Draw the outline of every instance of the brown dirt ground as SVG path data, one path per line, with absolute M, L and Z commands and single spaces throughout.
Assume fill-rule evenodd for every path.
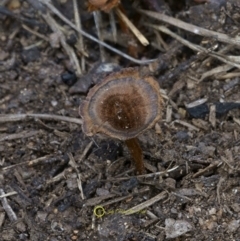
M 129 153 L 124 144 L 116 140 L 99 137 L 88 138 L 82 133 L 81 125 L 75 122 L 73 118 L 79 119 L 78 108 L 85 95 L 78 92 L 70 94 L 71 81 L 75 79 L 68 56 L 61 47 L 54 48 L 49 43 L 23 28 L 23 23 L 50 38 L 51 31 L 39 13 L 32 6 L 30 1 L 7 1 L 4 8 L 0 5 L 0 103 L 0 196 L 10 195 L 0 199 L 0 241 L 25 240 L 38 241 L 49 240 L 54 241 L 61 240 L 158 241 L 167 239 L 196 241 L 205 240 L 240 240 L 240 108 L 240 90 L 239 69 L 235 66 L 219 73 L 214 73 L 199 81 L 204 73 L 225 64 L 205 54 L 198 55 L 167 36 L 162 36 L 171 49 L 163 53 L 153 47 L 139 47 L 139 58 L 167 57 L 167 66 L 154 73 L 162 88 L 165 102 L 162 119 L 156 127 L 146 132 L 139 137 L 144 154 L 145 166 L 149 175 L 144 177 L 136 177 Z M 216 1 L 211 1 L 206 5 L 200 1 L 179 1 L 179 5 L 171 1 L 153 1 L 147 0 L 140 3 L 142 8 L 160 11 L 157 3 L 173 16 L 177 16 L 190 23 L 228 34 L 232 37 L 239 33 L 239 1 L 221 1 L 221 6 L 215 6 Z M 200 38 L 173 28 L 172 30 L 192 42 L 208 48 L 218 46 L 213 50 L 218 51 L 228 45 L 209 38 Z M 89 55 L 87 59 L 87 73 L 99 58 L 98 45 L 86 39 L 86 49 Z M 84 28 L 93 35 L 95 26 L 91 15 L 80 3 L 80 9 Z M 72 1 L 56 1 L 52 3 L 72 21 Z M 117 58 L 121 67 L 135 66 L 135 64 L 107 50 L 107 54 L 112 60 Z M 27 116 L 21 114 L 46 114 L 69 117 L 66 122 L 53 117 Z M 225 55 L 239 55 L 239 46 L 230 46 Z M 125 210 L 133 210 L 138 204 L 145 204 L 142 210 L 127 216 Z M 189 108 L 188 104 L 201 99 L 206 99 L 205 103 L 195 108 Z M 148 38 L 153 37 L 153 32 L 142 29 Z M 131 51 L 123 46 L 115 45 L 124 52 Z M 190 16 L 186 19 L 183 12 L 190 9 Z M 9 114 L 19 115 L 18 120 L 14 119 Z M 6 9 L 14 13 L 14 17 L 6 13 Z M 215 22 L 211 20 L 214 11 L 216 15 Z M 108 21 L 107 14 L 103 13 L 104 21 Z M 123 6 L 127 8 L 129 4 L 123 1 Z M 30 20 L 26 23 L 18 17 Z M 171 55 L 172 45 L 176 51 Z M 85 196 L 82 200 L 81 187 Z M 206 14 L 204 20 L 201 20 L 202 14 Z M 14 7 L 10 4 L 20 3 Z M 62 81 L 64 74 L 66 81 Z M 173 171 L 166 171 L 175 167 Z M 100 215 L 105 210 L 104 216 Z

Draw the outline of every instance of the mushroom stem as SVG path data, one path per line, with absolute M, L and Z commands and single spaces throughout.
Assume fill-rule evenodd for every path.
M 131 154 L 136 166 L 136 169 L 139 174 L 143 174 L 145 171 L 145 169 L 143 161 L 143 157 L 142 150 L 140 146 L 137 138 L 131 138 L 133 139 L 129 139 L 125 140 L 125 142 Z

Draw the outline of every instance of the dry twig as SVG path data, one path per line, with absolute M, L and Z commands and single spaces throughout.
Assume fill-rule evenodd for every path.
M 145 24 L 145 25 L 153 28 L 154 29 L 158 30 L 167 34 L 174 38 L 180 42 L 184 45 L 192 49 L 193 50 L 204 54 L 204 53 L 229 65 L 231 65 L 235 67 L 240 68 L 240 60 L 238 56 L 227 56 L 220 53 L 217 53 L 209 49 L 207 49 L 203 47 L 192 43 L 186 40 L 178 35 L 174 33 L 164 26 L 160 26 L 151 24 Z
M 6 197 L 18 194 L 16 191 L 11 191 L 13 192 L 10 192 L 6 194 L 0 195 L 0 199 Z
M 99 40 L 102 41 L 103 41 L 103 37 L 101 29 L 102 27 L 102 21 L 101 12 L 97 11 L 94 11 L 93 13 L 95 24 L 97 31 L 97 35 Z M 100 52 L 101 62 L 105 62 L 106 60 L 106 55 L 103 47 L 99 42 L 99 48 Z
M 200 176 L 215 168 L 220 166 L 221 164 L 222 166 L 222 162 L 216 161 L 213 162 L 208 166 L 205 168 L 198 171 L 197 173 L 193 174 L 193 178 L 199 177 Z
M 85 198 L 83 191 L 81 179 L 81 175 L 77 167 L 77 165 L 73 156 L 72 153 L 69 153 L 67 154 L 69 158 L 69 163 L 73 169 L 74 169 L 77 174 L 77 182 L 80 193 L 82 200 L 86 199 Z
M 117 30 L 115 18 L 113 11 L 111 10 L 109 14 L 110 18 L 110 21 L 112 36 L 115 43 L 117 42 L 117 36 L 118 38 L 117 34 Z M 103 35 L 105 35 L 104 33 Z
M 157 60 L 157 59 L 146 60 L 142 60 L 136 59 L 132 57 L 113 47 L 99 40 L 91 35 L 87 33 L 81 29 L 78 29 L 77 26 L 70 21 L 65 17 L 53 6 L 49 0 L 38 0 L 45 5 L 55 14 L 64 22 L 79 33 L 80 33 L 85 37 L 91 40 L 100 44 L 106 48 L 127 59 L 135 63 L 142 65 L 148 64 L 153 62 Z
M 42 162 L 52 157 L 52 155 L 47 155 L 42 157 L 29 161 L 27 161 L 19 163 L 5 167 L 1 169 L 1 170 L 5 171 L 16 167 L 19 166 L 24 165 L 31 166 L 39 164 L 39 162 Z
M 1 136 L 0 137 L 0 142 L 9 140 L 13 140 L 17 139 L 26 138 L 37 135 L 40 132 L 38 131 L 23 131 L 19 133 L 9 134 Z
M 77 124 L 82 125 L 82 120 L 79 118 L 75 118 L 63 116 L 50 114 L 5 114 L 1 115 L 0 116 L 0 123 L 12 122 L 26 120 L 24 119 L 31 118 L 36 118 L 53 121 L 63 121 Z
M 223 183 L 226 179 L 224 177 L 220 177 L 220 179 L 217 185 L 217 196 L 218 204 L 221 205 L 220 190 Z
M 78 60 L 76 55 L 72 47 L 71 47 L 67 44 L 66 39 L 62 31 L 61 31 L 59 26 L 53 17 L 48 13 L 46 14 L 42 14 L 43 17 L 48 24 L 51 28 L 59 37 L 61 44 L 64 49 L 68 55 L 72 64 L 75 68 L 77 76 L 81 76 L 82 74 L 81 68 L 80 68 Z
M 176 166 L 172 168 L 165 171 L 158 172 L 147 174 L 140 175 L 134 176 L 123 177 L 117 178 L 116 177 L 107 179 L 107 180 L 112 181 L 118 181 L 116 182 L 126 180 L 136 177 L 137 178 L 154 178 L 158 176 L 161 176 L 168 175 L 166 174 L 176 170 L 179 166 Z
M 229 37 L 228 35 L 199 27 L 192 24 L 187 23 L 179 19 L 177 19 L 173 17 L 167 16 L 167 15 L 156 12 L 144 10 L 137 10 L 140 12 L 150 17 L 172 25 L 193 33 L 199 35 L 212 38 L 224 43 L 231 44 L 235 45 L 240 46 L 240 37 L 238 36 L 237 36 L 234 38 Z
M 184 121 L 180 120 L 176 120 L 171 123 L 171 124 L 175 124 L 176 123 L 186 127 L 190 130 L 193 131 L 191 130 L 199 131 L 199 128 L 196 127 Z
M 22 24 L 22 27 L 26 30 L 34 35 L 35 35 L 40 38 L 48 42 L 49 42 L 49 38 L 33 30 L 26 25 L 24 24 Z
M 80 164 L 82 162 L 88 152 L 92 146 L 93 145 L 93 141 L 91 141 L 86 147 L 83 152 L 78 161 Z
M 64 171 L 60 173 L 56 176 L 55 175 L 52 179 L 48 180 L 47 180 L 46 184 L 48 185 L 53 183 L 58 182 L 61 180 L 66 179 L 66 177 L 68 174 L 73 172 L 73 168 L 71 167 L 64 169 Z
M 4 192 L 3 189 L 0 189 L 0 196 L 4 196 L 1 199 L 1 201 L 3 208 L 6 212 L 11 222 L 13 222 L 17 220 L 17 217 L 11 206 L 9 204 L 6 197 Z
M 82 34 L 79 33 L 78 36 L 79 37 L 76 45 L 75 45 L 78 50 L 80 51 L 81 55 L 81 67 L 83 72 L 84 72 L 86 68 L 85 63 L 85 55 L 87 58 L 88 54 L 85 52 L 84 47 L 83 38 Z M 74 12 L 75 22 L 78 29 L 82 29 L 81 19 L 80 16 L 78 8 L 77 0 L 73 0 L 73 4 Z
M 142 203 L 127 210 L 125 212 L 126 215 L 130 215 L 141 211 L 157 202 L 167 197 L 167 191 L 164 191 L 154 197 Z
M 122 11 L 118 8 L 116 8 L 116 12 L 118 15 L 122 20 L 128 27 L 141 43 L 141 44 L 145 46 L 149 45 L 149 42 L 144 36 L 133 24 Z

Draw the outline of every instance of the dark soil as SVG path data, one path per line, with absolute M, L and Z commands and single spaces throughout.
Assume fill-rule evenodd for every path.
M 145 47 L 140 44 L 126 28 L 122 28 L 117 24 L 119 40 L 127 35 L 138 44 L 133 46 L 128 42 L 115 43 L 109 39 L 104 39 L 107 43 L 139 60 L 159 58 L 153 74 L 160 85 L 165 104 L 162 119 L 157 125 L 139 136 L 140 144 L 143 150 L 147 175 L 138 176 L 126 146 L 120 141 L 100 136 L 88 137 L 82 132 L 79 106 L 91 86 L 108 73 L 98 73 L 96 69 L 102 66 L 99 45 L 84 37 L 86 56 L 86 71 L 79 75 L 60 41 L 42 15 L 52 12 L 39 1 L 10 0 L 0 3 L 0 241 L 26 240 L 33 241 L 81 240 L 124 241 L 158 241 L 167 239 L 196 241 L 205 240 L 240 240 L 240 73 L 237 65 L 227 69 L 226 64 L 206 53 L 197 53 L 165 34 L 160 35 L 169 48 L 156 47 L 156 31 L 146 27 L 139 19 L 143 18 L 147 22 L 161 25 L 165 24 L 139 14 L 136 9 L 146 9 L 176 17 L 194 25 L 226 34 L 232 39 L 239 35 L 240 15 L 240 1 L 210 0 L 206 2 L 194 0 L 164 1 L 147 0 L 141 1 L 121 1 L 128 17 L 153 45 Z M 190 42 L 216 52 L 228 47 L 222 55 L 239 57 L 239 46 L 220 42 L 216 39 L 199 36 L 166 24 L 168 28 Z M 106 62 L 115 70 L 139 65 L 105 48 Z M 85 0 L 78 1 L 83 29 L 96 37 L 96 30 L 92 13 L 87 11 Z M 65 28 L 64 34 L 68 44 L 74 51 L 80 63 L 81 53 L 75 45 L 79 35 L 52 13 L 59 26 Z M 70 20 L 74 22 L 72 1 L 55 0 L 51 3 Z M 110 29 L 109 13 L 102 12 L 103 29 Z M 203 78 L 204 74 L 222 66 L 222 71 L 215 71 Z M 36 32 L 48 39 L 37 36 Z M 34 32 L 27 31 L 25 25 Z M 142 203 L 142 208 L 135 208 Z M 60 117 L 67 117 L 65 121 Z

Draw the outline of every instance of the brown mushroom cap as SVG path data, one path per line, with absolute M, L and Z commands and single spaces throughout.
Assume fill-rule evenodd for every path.
M 91 136 L 100 133 L 122 140 L 126 140 L 137 136 L 146 129 L 150 128 L 161 118 L 162 106 L 163 101 L 160 93 L 160 89 L 158 84 L 152 76 L 144 77 L 140 77 L 138 68 L 127 68 L 109 75 L 101 82 L 95 85 L 89 92 L 85 100 L 80 107 L 80 114 L 83 119 L 83 131 L 86 135 Z

